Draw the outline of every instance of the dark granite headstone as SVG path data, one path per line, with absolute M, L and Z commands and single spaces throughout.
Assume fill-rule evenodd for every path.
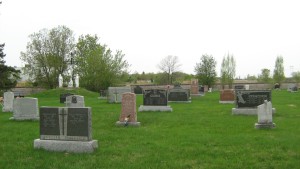
M 143 94 L 143 90 L 140 86 L 136 86 L 135 88 L 134 86 L 134 93 L 137 94 Z
M 168 95 L 168 101 L 189 101 L 189 90 L 187 89 L 183 89 L 180 85 L 176 85 L 174 88 L 169 90 Z
M 144 90 L 143 100 L 143 104 L 145 105 L 152 106 L 166 106 L 168 101 L 167 96 L 167 92 L 166 90 L 158 89 L 152 89 L 148 90 Z
M 92 140 L 92 136 L 91 131 L 92 131 L 91 118 L 91 108 L 86 107 L 82 108 L 78 108 L 56 107 L 40 107 L 40 140 L 63 140 L 84 141 L 88 141 Z
M 107 90 L 100 90 L 100 97 L 107 97 Z
M 205 90 L 204 86 L 200 85 L 199 86 L 199 93 L 204 93 L 205 91 Z
M 60 103 L 65 103 L 66 101 L 66 97 L 71 95 L 75 95 L 71 93 L 63 93 L 65 94 L 60 94 Z
M 236 90 L 245 90 L 245 86 L 243 85 L 235 85 L 234 88 Z
M 271 91 L 269 90 L 236 90 L 235 94 L 236 100 L 236 107 L 239 108 L 254 108 L 264 103 L 265 100 L 270 101 L 271 101 Z

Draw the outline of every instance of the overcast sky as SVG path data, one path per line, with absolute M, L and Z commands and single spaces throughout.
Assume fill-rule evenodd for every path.
M 195 74 L 194 69 L 202 54 L 208 54 L 213 56 L 217 62 L 217 73 L 220 74 L 220 66 L 223 58 L 228 52 L 235 57 L 237 66 L 236 71 L 237 77 L 244 77 L 248 75 L 257 75 L 261 73 L 261 69 L 266 68 L 273 72 L 277 55 L 283 56 L 286 76 L 290 76 L 291 71 L 300 71 L 300 1 L 296 0 L 80 0 L 1 0 L 0 9 L 0 43 L 5 43 L 6 64 L 12 66 L 21 66 L 22 64 L 19 58 L 21 51 L 25 51 L 29 35 L 44 28 L 50 29 L 62 24 L 73 30 L 76 37 L 87 34 L 97 34 L 100 38 L 100 43 L 108 45 L 113 51 L 122 50 L 125 55 L 125 59 L 131 64 L 131 73 L 138 72 L 158 72 L 157 64 L 165 57 L 169 55 L 178 56 L 182 72 Z

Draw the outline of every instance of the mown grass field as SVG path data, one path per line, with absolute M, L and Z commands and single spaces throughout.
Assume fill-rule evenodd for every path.
M 138 121 L 142 123 L 139 128 L 131 127 L 116 127 L 115 123 L 119 117 L 121 109 L 121 104 L 110 104 L 103 100 L 97 99 L 98 94 L 82 89 L 70 92 L 85 96 L 85 102 L 86 106 L 92 107 L 93 139 L 99 140 L 99 147 L 93 154 L 77 154 L 39 150 L 33 149 L 33 140 L 39 137 L 39 121 L 10 121 L 11 113 L 3 113 L 0 109 L 0 169 L 17 169 L 21 168 L 28 169 L 38 168 L 45 169 L 81 169 L 86 168 L 127 169 L 169 168 L 173 169 L 204 168 L 218 168 L 285 169 L 300 168 L 300 93 L 290 93 L 286 91 L 272 91 L 272 103 L 276 110 L 273 120 L 276 124 L 276 128 L 271 130 L 258 130 L 253 128 L 258 116 L 233 116 L 230 111 L 234 104 L 219 104 L 219 92 L 208 93 L 203 97 L 192 97 L 192 103 L 171 103 L 174 112 L 138 112 Z M 66 91 L 58 90 L 51 90 L 31 96 L 39 98 L 39 106 L 64 106 L 59 101 L 59 94 Z M 137 107 L 142 104 L 142 95 L 137 95 Z

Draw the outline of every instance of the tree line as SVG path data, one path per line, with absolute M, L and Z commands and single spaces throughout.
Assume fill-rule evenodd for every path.
M 196 77 L 199 81 L 199 84 L 211 87 L 219 80 L 224 89 L 227 84 L 231 89 L 236 75 L 236 62 L 234 56 L 228 53 L 224 56 L 221 64 L 220 77 L 217 77 L 216 65 L 217 63 L 213 55 L 203 54 L 195 65 L 194 69 L 195 75 L 183 73 L 180 69 L 181 65 L 177 56 L 170 55 L 163 58 L 157 66 L 161 71 L 158 73 L 129 73 L 128 69 L 130 66 L 121 50 L 112 51 L 108 46 L 99 42 L 100 38 L 96 35 L 81 35 L 76 41 L 72 30 L 65 26 L 59 26 L 51 29 L 44 29 L 29 35 L 29 41 L 26 47 L 26 51 L 21 52 L 20 59 L 26 64 L 23 69 L 24 73 L 29 75 L 29 81 L 34 86 L 39 86 L 51 89 L 58 87 L 59 75 L 62 75 L 65 83 L 75 79 L 75 75 L 79 74 L 80 80 L 80 86 L 93 91 L 97 91 L 105 89 L 109 87 L 126 83 L 136 83 L 141 80 L 145 80 L 149 81 L 153 84 L 178 84 Z M 5 54 L 3 52 L 4 44 L 0 44 L 0 76 L 1 78 L 0 89 L 9 89 L 16 85 L 20 72 L 11 67 L 5 65 L 4 58 Z M 270 78 L 270 69 L 262 69 L 262 73 L 258 77 L 252 76 L 247 77 L 266 83 L 277 83 L 281 84 L 285 79 L 283 63 L 283 56 L 277 56 L 275 64 L 275 68 L 273 72 L 273 78 Z M 300 73 L 296 71 L 293 75 L 297 83 L 300 79 Z

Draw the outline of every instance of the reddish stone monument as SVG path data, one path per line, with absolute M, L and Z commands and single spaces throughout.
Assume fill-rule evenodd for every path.
M 191 95 L 198 95 L 199 94 L 199 90 L 198 79 L 192 79 L 191 82 Z
M 223 103 L 234 103 L 235 99 L 235 95 L 234 90 L 230 89 L 223 89 L 225 90 L 221 90 L 220 93 L 220 101 L 218 102 Z
M 136 103 L 136 95 L 133 93 L 125 93 L 123 94 L 122 95 L 122 105 L 121 114 L 118 121 L 116 123 L 117 126 L 139 126 L 140 124 L 140 122 L 137 122 L 137 118 Z

